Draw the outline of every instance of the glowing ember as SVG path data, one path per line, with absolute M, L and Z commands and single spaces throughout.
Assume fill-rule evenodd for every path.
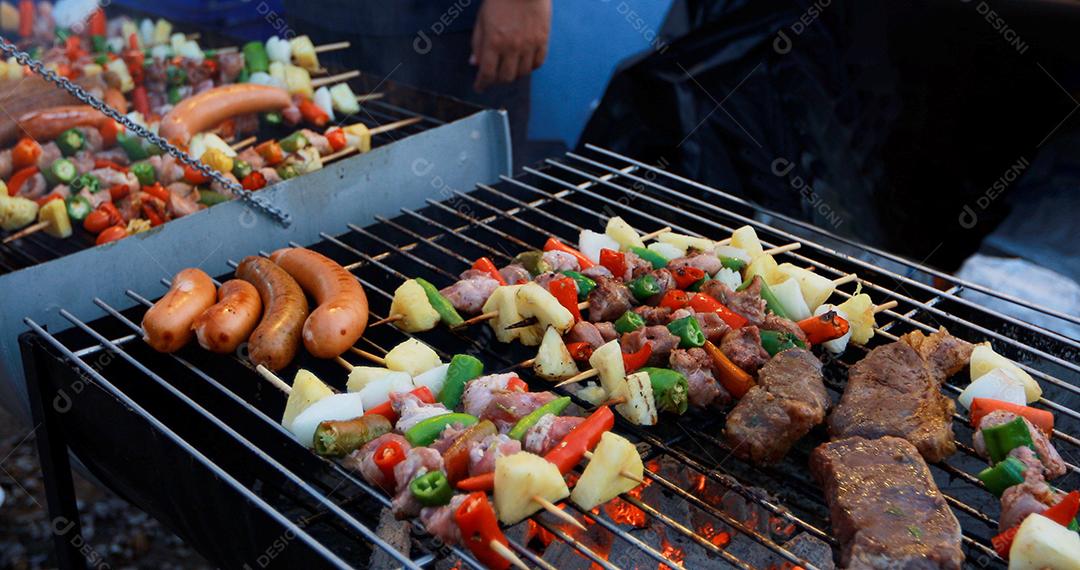
M 668 541 L 665 533 L 660 529 L 661 543 L 661 554 L 666 558 L 682 569 L 685 556 L 685 552 Z M 670 566 L 660 563 L 657 570 L 670 570 Z
M 774 565 L 770 566 L 769 570 L 806 570 L 801 566 L 786 561 L 778 565 Z
M 603 506 L 608 515 L 616 524 L 629 525 L 640 528 L 644 527 L 646 523 L 646 517 L 644 512 L 636 507 L 620 499 L 616 498 Z
M 730 542 L 731 536 L 728 532 L 717 529 L 711 521 L 705 523 L 698 529 L 698 533 L 719 548 L 725 548 Z

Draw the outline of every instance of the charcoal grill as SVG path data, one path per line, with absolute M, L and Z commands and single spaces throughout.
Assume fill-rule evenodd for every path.
M 374 555 L 402 567 L 479 567 L 463 549 L 442 546 L 416 528 L 406 552 L 393 551 L 374 529 L 388 498 L 339 465 L 309 453 L 277 424 L 286 397 L 258 376 L 243 358 L 211 355 L 194 347 L 169 356 L 155 353 L 141 342 L 137 324 L 150 302 L 166 290 L 162 284 L 126 290 L 127 302 L 93 299 L 106 316 L 92 321 L 67 307 L 56 310 L 71 328 L 57 332 L 28 317 L 21 345 L 32 394 L 51 514 L 77 523 L 66 450 L 71 450 L 100 479 L 174 530 L 216 564 L 226 567 L 367 565 Z M 877 304 L 894 299 L 899 305 L 878 315 L 879 326 L 869 348 L 854 347 L 825 365 L 828 388 L 835 397 L 843 390 L 847 368 L 873 347 L 913 330 L 931 332 L 942 326 L 972 342 L 986 341 L 1034 375 L 1046 390 L 1037 406 L 1053 410 L 1058 419 L 1054 442 L 1069 464 L 1069 475 L 1056 483 L 1065 490 L 1078 487 L 1080 368 L 1076 362 L 1077 341 L 983 308 L 959 296 L 968 287 L 997 294 L 892 256 L 912 270 L 907 277 L 755 220 L 754 215 L 773 215 L 737 198 L 604 149 L 593 147 L 487 185 L 387 217 L 376 215 L 373 225 L 332 226 L 307 245 L 346 265 L 367 288 L 373 319 L 386 316 L 393 289 L 406 277 L 420 276 L 445 286 L 480 255 L 502 263 L 524 248 L 538 248 L 550 234 L 573 242 L 581 228 L 599 229 L 610 215 L 619 215 L 644 232 L 666 227 L 715 238 L 750 223 L 769 246 L 801 240 L 802 248 L 782 255 L 831 278 L 855 271 Z M 798 443 L 781 465 L 762 469 L 734 458 L 720 437 L 724 414 L 698 411 L 645 430 L 619 419 L 615 429 L 635 441 L 646 461 L 646 485 L 588 514 L 567 502 L 565 509 L 590 527 L 582 534 L 544 512 L 507 530 L 513 549 L 531 566 L 543 568 L 644 567 L 830 568 L 839 544 L 830 532 L 826 500 L 806 469 L 809 452 L 826 438 L 820 427 Z M 959 450 L 948 462 L 931 466 L 934 476 L 963 527 L 963 548 L 971 567 L 1006 567 L 990 546 L 1000 505 L 973 475 L 986 465 L 973 452 L 967 418 L 957 413 L 955 424 Z M 466 352 L 484 359 L 487 371 L 510 370 L 535 353 L 525 346 L 496 344 L 487 326 L 457 333 L 442 329 L 416 335 L 446 358 Z M 409 336 L 388 325 L 369 330 L 357 347 L 379 354 Z M 309 369 L 342 390 L 346 373 L 336 365 L 302 356 L 295 365 Z M 80 564 L 73 527 L 55 538 L 64 564 Z M 785 220 L 807 234 L 836 242 L 844 240 L 792 220 Z M 549 386 L 526 370 L 519 370 L 535 390 Z M 944 291 L 923 283 L 930 276 L 949 281 Z M 953 396 L 961 390 L 954 379 L 944 388 Z M 1067 322 L 1078 322 L 1075 316 L 1054 314 Z M 1053 311 L 1015 300 L 1048 315 Z

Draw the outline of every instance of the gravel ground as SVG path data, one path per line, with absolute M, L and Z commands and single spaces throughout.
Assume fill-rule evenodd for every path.
M 84 537 L 95 554 L 87 556 L 91 568 L 152 568 L 164 570 L 173 568 L 198 569 L 212 567 L 171 532 L 139 509 L 76 474 L 75 483 Z M 46 499 L 33 433 L 16 423 L 0 408 L 0 494 L 4 495 L 0 509 L 0 569 L 31 569 L 56 567 L 52 540 L 53 532 L 45 505 Z

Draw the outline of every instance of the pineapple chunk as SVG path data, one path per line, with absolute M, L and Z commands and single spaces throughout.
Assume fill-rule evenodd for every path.
M 16 32 L 19 28 L 19 22 L 20 18 L 18 10 L 13 4 L 7 1 L 0 2 L 0 30 L 7 32 Z
M 133 90 L 135 86 L 133 79 L 126 64 L 123 59 L 117 59 L 109 62 L 105 67 L 106 71 L 113 73 L 120 86 L 120 92 L 127 93 Z
M 539 348 L 533 367 L 537 375 L 547 380 L 555 381 L 564 379 L 575 375 L 580 371 L 566 347 L 558 331 L 553 327 L 548 327 Z
M 284 427 L 291 430 L 293 422 L 298 415 L 312 404 L 334 394 L 333 390 L 312 373 L 304 369 L 300 369 L 295 376 L 291 392 L 288 398 L 281 422 Z
M 876 324 L 873 309 L 873 303 L 868 294 L 860 293 L 861 285 L 856 288 L 856 294 L 841 304 L 837 305 L 837 309 L 848 315 L 849 329 L 851 333 L 851 341 L 857 344 L 864 345 L 873 337 Z
M 317 54 L 311 39 L 308 36 L 304 35 L 291 39 L 290 43 L 293 59 L 297 65 L 307 70 L 314 70 L 320 67 Z
M 365 153 L 371 151 L 371 136 L 370 129 L 365 125 L 361 123 L 345 126 L 344 130 L 347 136 L 347 140 L 349 144 L 356 147 L 360 153 Z
M 351 369 L 349 373 L 346 388 L 348 392 L 358 392 L 374 380 L 392 372 L 387 368 L 363 366 L 356 366 Z
M 655 425 L 657 420 L 657 413 L 649 375 L 645 372 L 638 372 L 625 377 L 623 392 L 609 392 L 612 399 L 623 397 L 626 401 L 616 406 L 616 410 L 629 421 L 637 425 Z
M 609 219 L 605 231 L 606 234 L 617 242 L 622 250 L 627 250 L 632 247 L 644 247 L 644 243 L 637 231 L 620 217 L 616 216 Z
M 395 290 L 390 310 L 390 315 L 402 315 L 402 319 L 394 323 L 395 326 L 407 332 L 416 332 L 432 330 L 439 323 L 440 317 L 438 313 L 432 306 L 423 288 L 412 278 L 403 283 Z
M 516 293 L 520 285 L 498 286 L 492 293 L 482 308 L 482 313 L 497 312 L 496 317 L 488 320 L 498 341 L 505 343 L 511 343 L 516 339 L 522 329 L 505 329 L 506 326 L 521 320 L 517 310 Z
M 269 64 L 268 73 L 274 81 L 275 85 L 286 85 L 285 74 L 285 63 L 274 61 Z
M 1065 527 L 1038 513 L 1033 513 L 1028 516 L 1019 527 L 1009 551 L 1009 570 L 1039 570 L 1043 569 L 1066 570 L 1080 570 L 1080 536 Z
M 745 251 L 750 255 L 752 260 L 763 254 L 763 248 L 753 227 L 749 226 L 744 226 L 735 230 L 732 235 L 731 246 L 739 248 Z
M 496 461 L 494 480 L 494 506 L 500 521 L 507 525 L 515 524 L 542 509 L 542 505 L 535 501 L 533 497 L 539 497 L 554 502 L 569 496 L 570 492 L 557 466 L 536 455 L 524 451 L 512 455 L 500 457 Z
M 337 112 L 346 115 L 357 114 L 360 110 L 360 106 L 356 96 L 347 83 L 343 82 L 333 86 L 329 90 L 333 109 Z
M 529 282 L 516 291 L 516 297 L 518 304 L 518 312 L 523 318 L 536 317 L 541 330 L 546 330 L 549 326 L 554 328 L 561 334 L 567 332 L 574 324 L 574 318 L 571 312 L 560 304 L 554 296 L 542 286 L 534 282 Z
M 63 200 L 52 200 L 40 208 L 38 212 L 38 218 L 39 222 L 48 222 L 43 231 L 47 234 L 54 237 L 63 239 L 71 236 L 73 232 L 66 206 Z
M 1004 369 L 1014 377 L 1022 381 L 1024 385 L 1025 394 L 1027 403 L 1035 402 L 1041 398 L 1042 390 L 1037 381 L 1029 374 L 1011 361 L 993 351 L 989 343 L 980 343 L 973 349 L 970 359 L 969 367 L 972 380 L 976 379 L 993 370 L 999 368 Z
M 389 370 L 405 372 L 411 376 L 416 376 L 441 364 L 438 354 L 429 346 L 415 339 L 410 338 L 391 349 L 385 356 L 385 365 Z
M 767 283 L 771 285 L 778 283 L 786 279 L 787 276 L 779 272 L 777 263 L 771 254 L 763 254 L 756 257 L 745 269 L 745 278 L 750 279 L 755 276 L 759 275 Z
M 589 462 L 570 495 L 571 500 L 580 507 L 587 511 L 633 489 L 638 485 L 637 481 L 624 476 L 623 473 L 633 476 L 640 480 L 644 474 L 644 466 L 638 450 L 629 440 L 611 432 L 606 432 L 602 436 Z
M 309 72 L 305 68 L 293 65 L 285 65 L 284 70 L 284 79 L 290 94 L 297 95 L 301 95 L 308 98 L 312 98 L 314 93 Z
M 0 199 L 0 229 L 7 231 L 12 231 L 20 229 L 28 225 L 34 221 L 38 213 L 39 208 L 35 201 L 19 196 L 7 197 L 6 192 Z
M 617 340 L 612 340 L 594 351 L 589 360 L 590 365 L 598 371 L 601 385 L 611 398 L 615 398 L 621 395 L 625 396 L 627 392 L 625 373 L 621 349 Z
M 803 297 L 811 312 L 825 302 L 835 289 L 831 280 L 808 270 L 789 263 L 783 263 L 778 266 L 778 272 L 797 281 L 802 292 Z
M 657 240 L 664 243 L 668 243 L 683 250 L 694 249 L 705 252 L 712 252 L 716 244 L 711 240 L 705 238 L 680 234 L 672 232 L 664 232 L 657 237 Z
M 173 26 L 169 21 L 159 18 L 156 22 L 153 34 L 153 45 L 161 45 L 168 44 L 172 33 Z

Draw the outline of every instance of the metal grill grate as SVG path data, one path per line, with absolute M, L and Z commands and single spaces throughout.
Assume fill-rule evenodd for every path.
M 870 347 L 854 347 L 826 364 L 827 386 L 834 395 L 842 393 L 847 369 L 871 348 L 912 330 L 933 331 L 942 326 L 973 343 L 987 340 L 1038 378 L 1046 393 L 1036 405 L 1054 411 L 1058 418 L 1054 441 L 1069 465 L 1069 475 L 1056 483 L 1067 490 L 1078 486 L 1080 367 L 1075 362 L 1080 343 L 981 307 L 957 296 L 965 288 L 997 295 L 978 286 L 953 280 L 945 291 L 753 220 L 755 208 L 742 200 L 603 149 L 590 147 L 586 155 L 568 154 L 522 176 L 451 197 L 363 228 L 355 226 L 310 246 L 347 266 L 367 288 L 373 320 L 386 315 L 393 290 L 404 278 L 421 276 L 441 286 L 451 283 L 477 256 L 490 256 L 500 265 L 524 248 L 538 248 L 550 234 L 573 243 L 582 228 L 596 229 L 617 214 L 645 233 L 668 225 L 678 231 L 717 238 L 744 224 L 753 224 L 768 247 L 801 240 L 803 248 L 782 254 L 788 260 L 834 278 L 855 271 L 877 304 L 896 299 L 899 306 L 878 315 L 879 327 Z M 724 415 L 697 411 L 680 418 L 664 416 L 660 425 L 646 430 L 619 420 L 615 429 L 637 442 L 647 465 L 645 492 L 622 500 L 644 516 L 646 533 L 605 508 L 586 514 L 567 501 L 567 511 L 593 522 L 587 538 L 543 513 L 509 533 L 512 548 L 537 567 L 552 568 L 566 564 L 549 556 L 555 546 L 578 553 L 577 561 L 606 568 L 722 562 L 740 569 L 790 565 L 816 569 L 821 563 L 795 544 L 808 536 L 834 552 L 839 544 L 830 534 L 824 497 L 805 469 L 809 453 L 825 436 L 817 430 L 797 445 L 779 466 L 761 468 L 736 460 L 720 437 Z M 373 505 L 388 506 L 388 498 L 339 465 L 304 451 L 278 423 L 285 397 L 259 379 L 242 358 L 213 356 L 191 348 L 176 355 L 157 355 L 142 344 L 137 321 L 159 291 L 128 292 L 137 305 L 124 311 L 97 300 L 109 316 L 89 324 L 64 310 L 60 314 L 76 327 L 56 336 L 27 320 L 47 352 L 74 362 L 86 378 L 130 399 L 140 414 L 163 418 L 182 410 L 182 418 L 163 426 L 184 441 L 204 442 L 209 428 L 240 454 L 239 467 L 208 443 L 192 451 L 211 464 L 225 461 L 236 479 L 246 479 L 250 471 L 268 471 L 285 499 L 257 504 L 296 525 L 298 534 L 325 562 L 363 565 L 368 550 L 388 547 L 373 532 Z M 963 527 L 963 545 L 970 564 L 1004 568 L 989 542 L 997 532 L 998 502 L 973 475 L 986 466 L 970 446 L 972 431 L 959 413 L 955 420 L 959 451 L 945 463 L 932 465 L 933 474 Z M 535 354 L 527 347 L 495 343 L 487 327 L 477 326 L 460 333 L 438 330 L 418 335 L 445 359 L 462 351 L 480 356 L 490 370 L 508 370 Z M 418 539 L 400 564 L 441 567 L 457 558 L 476 568 L 476 562 L 460 548 L 445 550 L 429 539 Z M 409 335 L 387 325 L 368 330 L 358 347 L 380 354 Z M 302 357 L 299 363 L 342 390 L 346 373 L 331 364 Z M 118 354 L 120 366 L 97 370 L 92 363 L 101 354 Z M 1023 305 L 1074 323 L 1078 319 L 1019 301 Z M 548 532 L 546 550 L 537 549 L 537 528 Z M 917 272 L 948 278 L 929 269 L 908 263 Z M 523 372 L 536 390 L 545 384 Z M 951 382 L 945 388 L 954 395 L 961 389 Z M 837 294 L 850 297 L 853 283 Z

